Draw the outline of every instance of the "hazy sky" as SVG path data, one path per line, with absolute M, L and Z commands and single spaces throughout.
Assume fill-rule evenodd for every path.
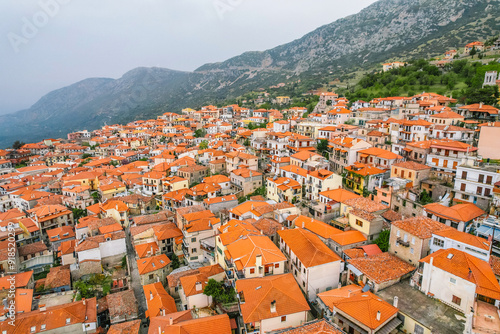
M 296 39 L 320 26 L 334 21 L 339 18 L 356 13 L 375 0 L 352 0 L 348 2 L 336 0 L 127 0 L 2 0 L 0 4 L 0 113 L 13 112 L 30 106 L 46 93 L 89 77 L 104 77 L 119 78 L 127 71 L 140 66 L 154 66 L 191 71 L 205 63 L 221 61 L 246 51 L 267 49 Z

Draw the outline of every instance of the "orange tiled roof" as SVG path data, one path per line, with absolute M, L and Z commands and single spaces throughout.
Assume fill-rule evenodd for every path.
M 424 216 L 420 216 L 416 217 L 412 217 L 402 220 L 392 222 L 392 225 L 405 231 L 421 239 L 427 239 L 431 238 L 433 233 L 438 233 L 443 230 L 454 229 L 442 223 L 436 221 Z
M 424 206 L 426 212 L 432 213 L 440 217 L 445 219 L 449 219 L 458 222 L 467 222 L 480 216 L 486 213 L 475 205 L 471 203 L 458 204 L 451 207 L 447 207 L 439 203 L 432 203 Z
M 137 260 L 137 264 L 140 276 L 163 268 L 170 264 L 171 260 L 164 254 L 160 254 L 160 255 L 153 256 L 148 258 L 139 259 Z
M 177 312 L 177 310 L 174 298 L 169 295 L 166 291 L 161 282 L 157 282 L 143 286 L 144 294 L 146 299 L 147 305 L 146 317 L 150 318 Z
M 333 262 L 340 261 L 340 257 L 329 248 L 313 233 L 301 228 L 291 229 L 278 231 L 281 240 L 285 242 L 291 250 L 299 259 L 303 265 L 307 268 Z
M 286 315 L 302 312 L 306 312 L 310 310 L 309 306 L 292 274 L 289 273 L 280 275 L 273 275 L 261 278 L 244 279 L 236 281 L 236 289 L 238 293 L 242 294 L 245 302 L 240 304 L 241 312 L 244 323 L 250 323 Z M 276 304 L 276 312 L 271 312 L 271 304 L 274 300 Z
M 249 267 L 256 267 L 256 256 L 261 256 L 262 265 L 271 264 L 278 262 L 282 262 L 286 261 L 286 258 L 274 243 L 267 236 L 259 235 L 248 235 L 228 245 L 227 250 L 228 254 L 235 264 L 238 270 Z
M 348 285 L 339 289 L 335 289 L 320 293 L 318 296 L 331 310 L 355 319 L 359 322 L 373 330 L 378 329 L 397 314 L 398 309 L 392 305 L 386 302 L 369 291 L 367 292 L 361 292 L 361 288 L 355 285 Z M 377 320 L 377 313 L 380 312 L 380 320 Z M 359 310 L 365 310 L 362 312 Z
M 321 237 L 326 239 L 330 238 L 334 235 L 341 233 L 342 231 L 335 228 L 321 221 L 315 219 L 311 217 L 308 217 L 303 215 L 299 215 L 294 222 L 295 226 L 308 230 Z
M 433 266 L 443 270 L 456 276 L 475 284 L 476 286 L 476 293 L 493 299 L 500 299 L 500 286 L 493 273 L 492 269 L 488 263 L 474 256 L 451 247 L 450 249 L 441 249 L 420 260 L 420 262 L 429 263 L 431 258 L 433 258 Z
M 393 255 L 388 253 L 380 253 L 369 257 L 357 258 L 348 260 L 348 262 L 364 274 L 371 280 L 378 284 L 399 278 L 407 274 L 416 269 L 416 268 Z
M 473 235 L 469 233 L 461 232 L 453 228 L 447 228 L 449 229 L 444 229 L 433 232 L 433 234 L 444 237 L 464 243 L 481 249 L 485 250 L 489 252 L 490 248 L 490 242 L 483 238 Z

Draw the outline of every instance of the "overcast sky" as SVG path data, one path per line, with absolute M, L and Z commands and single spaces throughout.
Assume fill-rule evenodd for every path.
M 348 2 L 336 0 L 124 0 L 1 0 L 0 8 L 0 113 L 12 112 L 29 107 L 46 93 L 89 77 L 105 77 L 118 78 L 131 69 L 141 66 L 155 66 L 190 71 L 205 63 L 221 61 L 246 51 L 267 49 L 296 39 L 320 26 L 334 21 L 339 18 L 356 13 L 375 0 L 352 0 Z

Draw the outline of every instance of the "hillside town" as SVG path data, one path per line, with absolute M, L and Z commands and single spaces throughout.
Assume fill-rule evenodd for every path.
M 279 95 L 274 101 L 284 109 L 248 108 L 236 104 L 166 112 L 159 117 L 69 133 L 66 138 L 49 138 L 33 143 L 18 143 L 0 152 L 0 292 L 0 333 L 217 334 L 255 334 L 342 333 L 357 334 L 500 333 L 500 130 L 499 109 L 486 103 L 462 104 L 451 96 L 422 92 L 413 96 L 396 96 L 352 101 L 334 92 L 315 92 L 319 100 L 312 112 L 305 107 L 287 107 L 292 97 Z M 486 71 L 484 86 L 499 85 L 500 74 Z M 383 71 L 406 66 L 404 62 L 383 63 Z M 482 46 L 471 43 L 469 51 Z

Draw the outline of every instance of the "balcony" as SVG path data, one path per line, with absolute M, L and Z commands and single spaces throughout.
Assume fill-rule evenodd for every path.
M 248 323 L 250 324 L 245 324 L 245 333 L 248 334 L 256 334 L 260 333 L 260 327 L 258 326 L 252 326 L 252 324 Z
M 225 260 L 226 267 L 229 268 L 233 268 L 234 265 L 233 264 L 231 261 L 225 258 L 224 260 Z
M 410 245 L 411 244 L 407 241 L 404 241 L 400 239 L 402 238 L 398 238 L 397 241 L 398 244 L 404 247 L 409 247 Z

